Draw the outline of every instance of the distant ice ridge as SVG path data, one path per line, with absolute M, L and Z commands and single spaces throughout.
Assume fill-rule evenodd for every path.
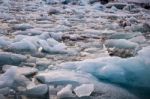
M 104 79 L 110 81 L 110 82 L 119 83 L 136 87 L 145 87 L 150 88 L 150 76 L 149 78 L 150 72 L 150 55 L 149 50 L 150 52 L 150 46 L 146 47 L 143 48 L 143 49 L 139 51 L 137 56 L 129 58 L 123 59 L 119 57 L 107 57 L 94 59 L 81 61 L 77 62 L 69 62 L 60 64 L 60 65 L 63 69 L 67 69 L 71 70 L 80 71 L 92 74 L 93 75 L 97 78 L 100 79 Z
M 84 5 L 88 4 L 90 0 L 43 0 L 46 1 L 47 4 L 51 4 L 62 3 L 68 4 L 69 3 L 75 3 Z
M 129 2 L 142 3 L 149 3 L 150 5 L 150 0 L 119 0 L 117 1 L 124 2 Z

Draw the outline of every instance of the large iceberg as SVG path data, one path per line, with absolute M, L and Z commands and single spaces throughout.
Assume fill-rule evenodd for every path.
M 111 57 L 99 58 L 95 59 L 87 60 L 76 62 L 69 62 L 60 64 L 61 68 L 66 69 L 80 71 L 84 72 L 89 73 L 95 76 L 96 78 L 110 81 L 111 82 L 123 84 L 135 87 L 143 87 L 150 88 L 150 76 L 149 78 L 150 72 L 150 55 L 149 50 L 150 52 L 150 46 L 146 47 L 143 48 L 143 49 L 139 51 L 137 56 L 129 58 L 123 59 L 119 57 Z
M 58 97 L 62 98 L 65 97 L 69 97 L 66 99 L 72 99 L 70 98 L 75 96 L 73 95 L 72 95 L 71 91 L 73 88 L 75 92 L 75 94 L 79 97 L 85 96 L 89 96 L 87 98 L 94 99 L 138 99 L 138 98 L 124 89 L 111 84 L 104 83 L 100 81 L 99 81 L 94 77 L 88 73 L 77 72 L 73 71 L 65 70 L 51 70 L 47 72 L 42 72 L 37 75 L 36 76 L 37 79 L 43 83 L 50 84 L 48 85 L 53 85 L 57 87 L 60 86 L 67 86 L 65 87 L 57 93 Z M 87 90 L 86 91 L 82 90 L 86 87 Z M 97 96 L 93 95 L 93 96 L 90 94 L 95 93 L 96 95 Z M 70 83 L 72 85 L 72 89 L 71 88 Z M 76 98 L 74 99 L 79 99 L 77 98 Z M 68 85 L 69 83 L 69 86 L 66 85 Z

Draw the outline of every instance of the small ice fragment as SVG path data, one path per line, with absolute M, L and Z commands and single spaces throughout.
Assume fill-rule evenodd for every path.
M 68 84 L 70 85 L 68 85 L 60 90 L 57 94 L 58 97 L 60 98 L 73 97 L 74 97 L 73 93 L 72 92 L 72 85 Z
M 92 95 L 91 94 L 94 90 L 94 85 L 92 84 L 82 84 L 82 85 L 75 88 L 74 90 L 75 94 L 79 97 L 88 96 Z

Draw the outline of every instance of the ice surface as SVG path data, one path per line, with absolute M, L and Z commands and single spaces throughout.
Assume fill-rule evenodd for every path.
M 74 90 L 75 94 L 79 97 L 87 96 L 91 96 L 90 95 L 94 90 L 94 84 L 82 84 L 82 85 L 75 88 Z

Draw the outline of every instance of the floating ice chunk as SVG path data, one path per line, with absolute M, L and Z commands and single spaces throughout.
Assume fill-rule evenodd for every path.
M 70 97 L 74 97 L 73 93 L 72 92 L 72 85 L 68 84 L 70 85 L 68 85 L 60 90 L 57 94 L 57 95 L 60 99 L 63 98 Z
M 94 9 L 102 11 L 105 9 L 105 5 L 104 7 L 102 4 L 98 3 L 94 3 L 93 6 Z
M 25 23 L 21 24 L 16 24 L 13 28 L 13 29 L 18 30 L 24 30 L 33 28 L 32 25 Z
M 49 52 L 50 48 L 50 47 L 46 41 L 47 40 L 42 40 L 40 38 L 38 42 L 39 44 L 43 49 L 45 52 Z
M 8 13 L 3 12 L 3 13 L 0 14 L 0 18 L 3 19 L 8 20 L 13 19 L 13 15 Z
M 66 47 L 65 44 L 61 43 L 58 42 L 58 44 L 51 46 L 49 46 L 48 42 L 45 40 L 39 40 L 38 43 L 39 41 L 39 45 L 44 49 L 41 49 L 45 52 L 50 53 L 66 53 L 65 50 Z M 50 43 L 50 42 L 49 41 L 49 43 Z M 56 43 L 56 42 L 55 41 L 55 43 Z
M 18 54 L 14 54 L 5 52 L 0 52 L 0 66 L 8 64 L 9 65 L 18 65 L 22 62 L 26 61 L 27 57 L 26 59 L 26 56 Z
M 23 75 L 27 76 L 36 74 L 38 71 L 36 68 L 26 67 L 20 67 L 17 69 L 17 73 Z
M 113 11 L 117 11 L 118 9 L 114 6 L 112 6 L 111 9 Z
M 47 41 L 50 47 L 51 46 L 52 47 L 58 44 L 59 44 L 59 42 L 52 38 L 48 38 L 50 39 L 47 39 Z
M 120 81 L 121 79 L 121 81 L 125 81 L 124 75 L 125 77 L 125 71 L 121 68 L 117 66 L 116 67 L 112 65 L 113 66 L 109 65 L 108 67 L 107 65 L 105 66 L 100 69 L 99 70 L 99 75 L 101 75 L 101 78 L 105 77 L 107 75 L 109 77 L 113 75 L 115 77 Z M 108 77 L 104 78 L 104 79 L 108 79 L 106 78 Z
M 15 80 L 13 84 L 13 88 L 16 88 L 20 91 L 25 91 L 27 89 L 32 88 L 30 86 L 35 84 L 28 79 L 28 78 L 23 75 L 19 75 L 17 74 L 15 78 Z M 28 88 L 28 86 L 29 86 L 29 87 Z M 20 87 L 20 88 L 19 89 L 19 87 Z
M 62 25 L 57 25 L 56 27 L 48 31 L 55 32 L 56 32 L 56 34 L 60 32 L 68 31 L 70 28 L 68 26 Z
M 12 34 L 14 34 L 18 35 L 19 34 L 24 35 L 28 35 L 33 36 L 42 34 L 42 31 L 34 29 L 29 29 L 25 31 L 17 31 Z
M 6 99 L 6 97 L 4 95 L 0 94 L 0 99 Z
M 4 87 L 6 88 L 0 88 L 0 94 L 7 95 L 9 94 L 10 90 L 10 88 L 8 87 Z M 1 98 L 0 97 L 0 99 L 1 99 Z
M 111 40 L 107 40 L 105 43 L 107 47 L 111 47 L 120 48 L 133 49 L 137 48 L 138 46 L 138 44 L 130 41 L 129 40 L 121 39 L 109 39 Z
M 65 51 L 66 47 L 67 46 L 63 43 L 60 43 L 56 45 L 53 47 L 53 50 L 58 51 Z
M 139 32 L 134 32 L 136 33 L 132 32 L 134 33 L 115 33 L 113 34 L 108 38 L 113 39 L 130 39 L 139 35 L 143 35 Z
M 30 36 L 22 35 L 16 35 L 14 39 L 13 38 L 13 42 L 18 42 L 22 40 L 27 39 L 25 38 Z
M 146 65 L 146 66 L 150 65 L 150 60 L 149 62 L 150 58 L 150 56 L 149 49 L 150 51 L 150 46 L 146 47 L 143 48 L 143 49 L 138 52 L 138 56 L 141 60 L 142 62 L 143 60 L 143 64 L 141 65 Z M 150 68 L 147 68 L 149 70 Z M 145 69 L 146 69 L 146 68 L 145 68 Z
M 113 23 L 111 24 L 107 24 L 105 25 L 108 29 L 115 30 L 120 28 L 119 24 L 117 23 Z M 112 12 L 114 11 L 109 11 Z
M 21 40 L 23 41 L 13 43 L 9 45 L 8 50 L 14 52 L 36 52 L 37 50 L 36 46 L 31 42 L 29 41 Z
M 144 43 L 146 40 L 147 39 L 143 36 L 139 36 L 135 37 L 129 40 L 132 42 L 139 43 Z
M 87 73 L 86 74 L 78 72 L 71 71 L 65 70 L 55 70 L 51 71 L 42 73 L 38 73 L 40 74 L 36 75 L 36 78 L 44 83 L 50 83 L 48 84 L 52 83 L 50 84 L 60 85 L 73 84 L 77 85 L 76 84 L 88 83 L 96 81 L 96 79 L 92 76 Z
M 94 90 L 94 84 L 82 84 L 82 85 L 75 88 L 74 90 L 75 94 L 79 97 L 88 96 L 92 95 L 91 94 Z
M 42 34 L 37 37 L 44 40 L 45 40 L 49 38 L 50 38 L 50 33 L 46 32 L 42 33 Z
M 115 13 L 119 10 L 114 6 L 110 7 L 112 8 L 106 10 L 106 12 L 111 13 Z M 113 26 L 113 25 L 112 24 L 112 26 Z
M 43 0 L 46 1 L 47 4 L 51 4 L 60 3 L 60 0 Z
M 128 21 L 131 23 L 137 23 L 139 21 L 133 16 L 129 18 L 128 17 Z M 132 4 L 131 5 L 132 7 Z
M 34 53 L 38 51 L 40 52 L 53 53 L 67 53 L 66 49 L 66 45 L 63 43 L 61 43 L 52 38 L 49 38 L 50 36 L 47 34 L 43 34 L 45 35 L 35 36 L 22 36 L 24 35 L 17 36 L 17 37 L 14 41 L 14 43 L 11 43 L 7 49 L 6 47 L 6 50 L 10 51 L 21 52 L 19 51 L 24 52 L 34 52 Z M 48 37 L 48 40 L 47 38 Z M 22 38 L 24 39 L 21 39 Z
M 25 42 L 27 41 L 31 43 L 37 47 L 38 49 L 40 46 L 40 45 L 38 41 L 41 40 L 41 39 L 36 36 L 25 36 L 27 37 L 23 37 L 25 38 L 21 40 Z
M 31 96 L 37 96 L 35 97 L 39 96 L 43 96 L 47 93 L 48 89 L 48 86 L 45 84 L 40 84 L 38 85 L 37 85 L 25 91 L 24 93 Z
M 54 33 L 52 33 L 54 32 L 50 33 L 50 35 L 53 39 L 57 40 L 61 40 L 63 35 L 63 33 L 62 32 Z
M 110 7 L 114 6 L 118 9 L 122 9 L 128 4 L 124 3 L 109 3 L 105 6 L 108 8 L 112 8 Z
M 150 23 L 146 22 L 145 23 L 136 25 L 132 25 L 131 27 L 132 31 L 137 32 L 145 33 L 146 32 L 150 32 Z
M 18 67 L 16 71 L 18 75 L 19 74 L 21 75 L 30 76 L 35 74 L 39 71 L 35 68 L 29 67 L 27 67 L 23 66 L 25 67 Z M 2 69 L 3 71 L 7 71 L 9 68 L 13 66 L 14 65 L 4 65 Z M 16 67 L 17 67 L 17 66 L 16 65 Z
M 0 88 L 11 87 L 12 87 L 16 74 L 17 67 L 12 67 L 8 69 L 5 73 L 0 76 Z
M 0 48 L 6 47 L 7 46 L 11 44 L 11 42 L 9 40 L 2 37 L 0 39 Z
M 123 10 L 130 11 L 132 11 L 132 9 L 135 9 L 135 5 L 133 4 L 127 4 L 129 5 L 125 6 Z
M 27 88 L 29 90 L 35 87 L 36 87 L 35 83 L 31 82 L 27 85 L 26 89 Z

